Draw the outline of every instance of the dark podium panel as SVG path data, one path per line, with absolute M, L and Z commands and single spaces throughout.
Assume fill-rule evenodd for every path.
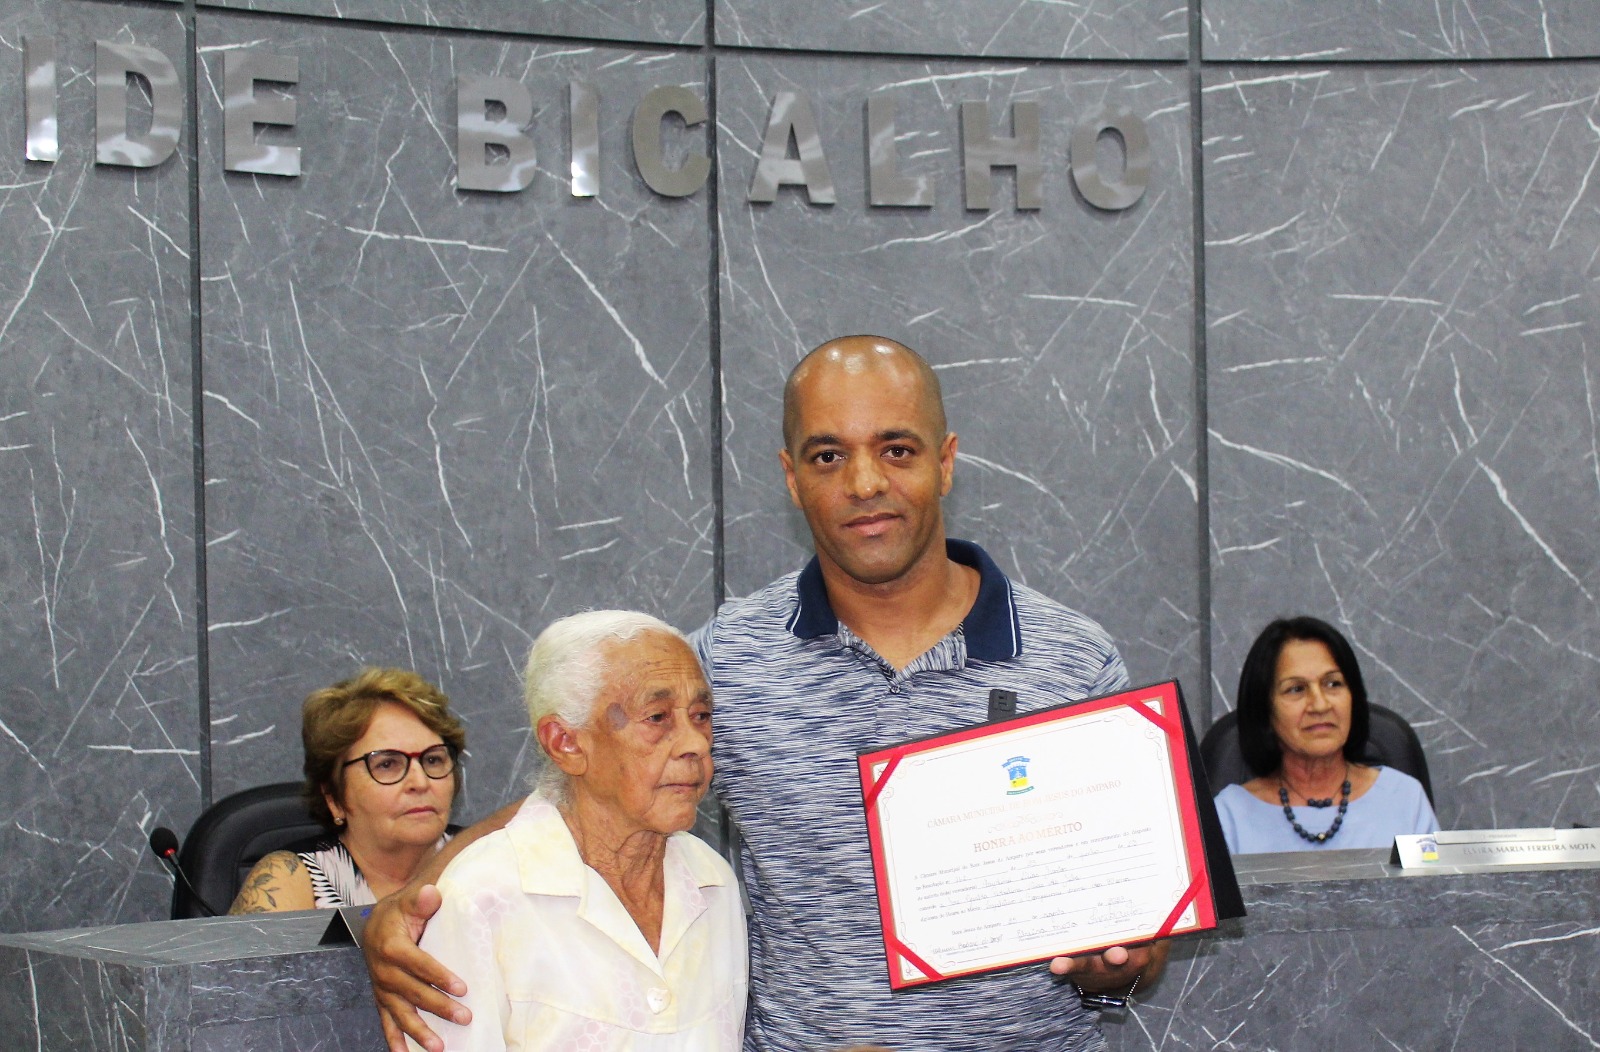
M 322 1052 L 383 1052 L 384 1046 L 363 959 L 357 947 L 317 945 L 333 914 L 329 910 L 133 924 L 0 937 L 0 1028 L 10 1047 L 69 1052 L 292 1052 L 314 1048 Z
M 1391 1052 L 1395 1049 L 1489 1049 L 1592 1050 L 1600 1036 L 1600 1000 L 1594 997 L 1594 976 L 1600 973 L 1600 867 L 1543 868 L 1472 874 L 1403 874 L 1382 849 L 1234 856 L 1236 871 L 1249 914 L 1198 940 L 1175 946 L 1164 978 L 1131 1018 L 1102 1025 L 1112 1052 L 1271 1049 L 1282 1052 Z
M 1106 1018 L 1103 1027 L 1111 1052 L 1272 1048 L 1284 1052 L 1467 1048 L 1592 1049 L 1600 1028 L 1600 1001 L 1593 996 L 1593 976 L 1600 973 L 1600 866 L 1473 874 L 1402 875 L 1380 850 L 1235 857 L 1249 915 L 1205 936 L 1176 944 L 1164 978 L 1126 1019 Z M 355 947 L 317 945 L 332 915 L 318 912 L 161 922 L 0 937 L 0 1028 L 10 1047 L 75 1052 L 382 1052 L 383 1045 L 363 961 Z M 952 1047 L 970 1047 L 969 1035 L 954 1034 Z

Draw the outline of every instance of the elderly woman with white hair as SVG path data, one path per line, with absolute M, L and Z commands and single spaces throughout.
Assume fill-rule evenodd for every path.
M 698 661 L 682 635 L 656 618 L 632 612 L 604 611 L 574 615 L 551 624 L 533 644 L 524 676 L 529 719 L 547 760 L 534 792 L 505 827 L 474 842 L 452 860 L 438 883 L 444 902 L 419 944 L 467 983 L 471 1023 L 430 1022 L 449 1050 L 472 1052 L 531 1049 L 658 1052 L 736 1050 L 741 1047 L 748 971 L 744 916 L 736 879 L 726 862 L 688 831 L 711 780 L 712 698 Z

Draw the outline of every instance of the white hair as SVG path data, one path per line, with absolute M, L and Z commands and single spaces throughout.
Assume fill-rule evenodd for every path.
M 626 642 L 650 632 L 665 634 L 688 644 L 683 634 L 657 617 L 636 611 L 598 610 L 571 615 L 553 622 L 537 637 L 530 650 L 524 671 L 524 699 L 531 727 L 535 732 L 541 719 L 551 715 L 570 728 L 581 729 L 589 726 L 610 668 L 603 651 L 610 644 Z M 533 790 L 560 803 L 568 797 L 568 777 L 548 757 L 530 780 Z

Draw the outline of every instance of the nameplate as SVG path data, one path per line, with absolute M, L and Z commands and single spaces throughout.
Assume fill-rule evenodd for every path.
M 1396 836 L 1390 862 L 1408 870 L 1441 869 L 1479 871 L 1534 865 L 1600 864 L 1600 829 L 1521 828 L 1515 829 L 1441 831 L 1436 833 Z
M 372 909 L 371 905 L 352 907 L 345 907 L 335 910 L 326 929 L 319 940 L 319 945 L 345 945 L 354 944 L 360 946 L 366 920 Z

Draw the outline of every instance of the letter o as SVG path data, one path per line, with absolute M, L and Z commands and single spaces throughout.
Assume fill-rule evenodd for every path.
M 1100 109 L 1074 129 L 1070 145 L 1070 161 L 1072 178 L 1082 196 L 1093 206 L 1108 211 L 1125 210 L 1139 201 L 1148 187 L 1151 165 L 1149 136 L 1144 121 L 1125 106 L 1112 110 Z M 1101 172 L 1096 156 L 1098 139 L 1105 131 L 1116 131 L 1121 138 L 1124 152 L 1123 172 L 1120 179 L 1109 179 Z

